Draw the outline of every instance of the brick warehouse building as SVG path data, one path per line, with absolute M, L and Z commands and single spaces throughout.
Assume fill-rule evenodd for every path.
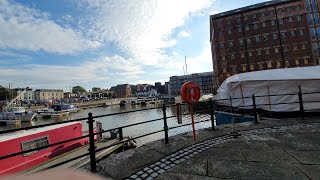
M 180 90 L 182 86 L 185 82 L 190 81 L 196 82 L 199 86 L 202 94 L 211 94 L 213 90 L 212 88 L 213 86 L 213 73 L 212 71 L 210 72 L 196 73 L 188 75 L 178 76 L 172 76 L 170 77 L 169 86 L 169 95 L 176 95 L 174 96 L 180 95 Z
M 215 80 L 215 90 L 228 77 L 232 75 L 244 72 L 256 71 L 269 69 L 319 65 L 320 27 L 319 8 L 320 0 L 275 0 L 249 6 L 210 16 L 210 37 L 213 65 Z

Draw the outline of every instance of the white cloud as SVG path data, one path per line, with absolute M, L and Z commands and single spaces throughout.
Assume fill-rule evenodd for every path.
M 211 71 L 213 71 L 212 58 L 211 53 L 211 49 L 209 45 L 209 43 L 203 50 L 200 55 L 193 57 L 187 58 L 188 72 L 188 74 L 195 73 Z
M 17 60 L 21 62 L 22 60 L 22 62 L 26 62 L 32 59 L 30 56 L 26 55 L 13 52 L 7 51 L 0 51 L 0 58 L 1 56 L 4 57 L 2 56 L 6 57 L 10 57 L 15 59 L 16 62 Z M 1 59 L 2 61 L 4 60 L 2 59 Z M 8 63 L 10 63 L 9 61 Z
M 138 76 L 144 73 L 144 72 L 140 66 L 134 64 L 130 59 L 126 60 L 119 56 L 114 56 L 110 57 L 102 57 L 98 59 L 89 61 L 83 64 L 77 66 L 53 65 L 44 65 L 30 64 L 17 68 L 0 67 L 0 84 L 7 84 L 8 81 L 14 82 L 17 85 L 23 86 L 42 87 L 49 87 L 62 88 L 66 85 L 81 85 L 90 83 L 94 82 L 98 82 L 101 84 L 107 84 L 107 81 L 111 82 L 111 85 L 120 83 L 124 80 L 128 83 L 130 76 Z M 117 77 L 121 80 L 117 81 L 115 77 Z
M 153 84 L 158 81 L 162 82 L 169 81 L 169 76 L 179 75 L 183 75 L 184 57 L 176 53 L 175 59 L 181 59 L 181 61 L 172 61 L 162 66 L 145 66 L 137 64 L 133 59 L 126 59 L 120 56 L 105 56 L 91 60 L 77 66 L 55 65 L 40 65 L 32 64 L 24 65 L 18 68 L 6 67 L 0 67 L 0 84 L 8 84 L 9 81 L 20 87 L 29 86 L 35 88 L 63 88 L 67 85 L 82 85 L 89 89 L 93 86 L 110 87 L 118 84 L 127 83 L 131 84 L 146 83 Z M 207 42 L 198 56 L 191 57 L 187 57 L 188 70 L 188 74 L 208 71 L 212 71 L 212 67 L 210 47 Z
M 95 48 L 101 45 L 97 41 L 104 43 L 115 43 L 119 49 L 123 51 L 128 58 L 120 56 L 103 56 L 104 52 L 101 51 L 102 57 L 89 59 L 86 63 L 74 66 L 56 65 L 42 65 L 30 64 L 14 68 L 0 67 L 0 84 L 10 81 L 23 86 L 31 86 L 35 88 L 62 88 L 68 85 L 83 85 L 89 87 L 97 83 L 97 86 L 112 86 L 123 83 L 135 84 L 140 83 L 148 83 L 152 84 L 157 81 L 168 81 L 170 76 L 183 74 L 184 56 L 179 55 L 178 51 L 172 51 L 177 42 L 182 37 L 191 37 L 191 32 L 183 31 L 177 33 L 185 24 L 187 19 L 193 16 L 202 15 L 212 4 L 215 0 L 177 0 L 173 1 L 167 0 L 107 0 L 83 0 L 81 6 L 84 16 L 77 19 L 67 15 L 61 18 L 65 21 L 84 18 L 79 23 L 79 32 L 66 26 L 62 27 L 50 19 L 48 14 L 16 4 L 9 3 L 4 0 L 0 0 L 0 48 L 26 49 L 35 51 L 42 50 L 49 52 L 61 54 L 72 54 L 91 48 Z M 199 56 L 187 57 L 189 74 L 199 72 L 212 71 L 210 45 L 206 44 Z M 171 48 L 171 55 L 166 53 L 167 48 Z
M 205 42 L 207 43 L 204 43 L 203 47 L 199 55 L 190 57 L 186 57 L 187 66 L 187 70 L 188 74 L 204 72 L 211 71 L 213 70 L 212 62 L 211 49 L 209 42 Z M 172 74 L 169 76 L 178 75 L 183 75 L 183 68 L 185 68 L 185 64 L 184 57 L 178 54 L 176 54 L 175 58 L 178 59 L 184 59 L 180 61 L 173 61 L 167 64 L 166 63 L 167 70 Z
M 115 42 L 121 50 L 129 54 L 135 61 L 143 64 L 152 65 L 163 63 L 172 58 L 165 54 L 164 49 L 174 46 L 176 43 L 176 39 L 172 35 L 173 31 L 178 27 L 183 26 L 187 18 L 210 7 L 214 1 L 210 0 L 174 0 L 133 0 L 129 1 L 125 0 L 113 0 L 108 1 L 102 0 L 83 0 L 81 6 L 83 8 L 89 8 L 88 12 L 92 12 L 91 17 L 81 23 L 86 30 L 90 36 L 97 40 L 102 40 L 105 42 Z
M 181 31 L 178 35 L 178 37 L 191 37 L 191 33 L 186 31 Z
M 19 4 L 9 2 L 6 0 L 0 0 L 0 48 L 3 49 L 9 48 L 18 49 L 25 49 L 35 51 L 43 50 L 51 53 L 66 54 L 73 54 L 82 51 L 99 47 L 101 45 L 96 41 L 86 40 L 80 33 L 70 28 L 64 28 L 48 18 L 48 14 L 40 12 L 40 11 L 23 6 Z

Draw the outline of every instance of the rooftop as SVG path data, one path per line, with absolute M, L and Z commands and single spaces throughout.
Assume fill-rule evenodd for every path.
M 38 89 L 34 91 L 48 92 L 63 92 L 63 90 L 59 89 Z
M 272 0 L 274 1 L 269 1 L 252 5 L 236 9 L 224 12 L 217 14 L 211 15 L 210 18 L 213 19 L 217 19 L 219 18 L 228 16 L 240 13 L 242 13 L 254 10 L 259 9 L 276 5 L 283 4 L 296 1 L 300 1 L 298 0 Z
M 211 72 L 196 73 L 191 74 L 187 75 L 175 76 L 171 76 L 170 79 L 173 77 L 178 78 L 192 77 L 197 76 L 204 76 L 213 75 L 213 71 L 209 71 Z

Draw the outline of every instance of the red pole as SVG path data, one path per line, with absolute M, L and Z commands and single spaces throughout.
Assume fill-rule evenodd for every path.
M 193 134 L 193 138 L 195 142 L 196 139 L 196 135 L 195 128 L 194 117 L 193 110 L 191 102 L 189 105 L 191 114 L 192 122 Z

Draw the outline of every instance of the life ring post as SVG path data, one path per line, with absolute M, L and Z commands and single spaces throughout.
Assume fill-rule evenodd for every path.
M 189 104 L 191 116 L 192 122 L 193 136 L 194 141 L 196 141 L 196 136 L 195 127 L 194 114 L 192 104 Z
M 194 82 L 187 82 L 183 84 L 180 91 L 181 97 L 185 103 L 189 104 L 189 107 L 191 115 L 192 122 L 193 136 L 194 142 L 196 139 L 195 124 L 194 119 L 194 115 L 193 108 L 192 104 L 197 103 L 200 98 L 201 94 L 201 92 L 200 88 L 198 84 Z

